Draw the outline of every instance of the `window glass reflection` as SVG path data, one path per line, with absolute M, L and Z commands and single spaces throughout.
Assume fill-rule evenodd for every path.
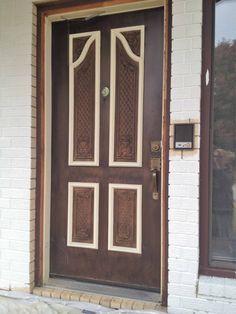
M 215 27 L 214 71 L 213 106 L 213 137 L 212 166 L 212 215 L 211 262 L 225 262 L 225 267 L 235 267 L 236 263 L 236 20 L 235 16 L 236 8 L 236 0 L 222 0 L 216 2 Z

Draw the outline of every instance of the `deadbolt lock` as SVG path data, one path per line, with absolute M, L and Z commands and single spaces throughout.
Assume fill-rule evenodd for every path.
M 161 147 L 161 142 L 159 141 L 151 141 L 151 153 L 156 153 L 160 151 Z

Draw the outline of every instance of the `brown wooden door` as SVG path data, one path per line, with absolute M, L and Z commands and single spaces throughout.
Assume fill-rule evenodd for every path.
M 160 286 L 161 217 L 160 199 L 153 199 L 155 174 L 150 171 L 150 157 L 157 157 L 160 153 L 151 152 L 151 141 L 161 141 L 162 109 L 163 35 L 163 8 L 99 17 L 87 21 L 81 20 L 54 23 L 52 37 L 53 60 L 52 65 L 52 97 L 53 101 L 52 118 L 52 160 L 50 276 L 57 276 L 102 283 L 158 290 Z M 158 189 L 161 190 L 161 180 L 159 172 Z

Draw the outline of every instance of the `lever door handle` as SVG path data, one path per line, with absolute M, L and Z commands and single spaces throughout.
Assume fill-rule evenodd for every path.
M 152 173 L 152 181 L 153 189 L 152 196 L 153 200 L 157 200 L 159 199 L 158 184 L 158 172 L 157 170 L 153 170 Z

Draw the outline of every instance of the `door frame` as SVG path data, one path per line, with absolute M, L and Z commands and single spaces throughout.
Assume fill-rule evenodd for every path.
M 35 285 L 40 286 L 47 283 L 49 276 L 50 236 L 50 209 L 51 187 L 51 133 L 52 113 L 51 90 L 51 35 L 52 23 L 56 21 L 91 15 L 99 12 L 103 15 L 114 13 L 126 12 L 157 7 L 164 7 L 164 36 L 163 65 L 163 92 L 162 115 L 162 183 L 161 208 L 161 278 L 161 297 L 163 305 L 167 305 L 168 262 L 168 175 L 169 153 L 169 128 L 170 84 L 170 66 L 171 44 L 171 12 L 172 0 L 106 0 L 102 1 L 92 0 L 86 1 L 64 0 L 38 5 L 38 23 L 37 58 L 37 177 L 36 200 L 36 241 L 35 264 Z

